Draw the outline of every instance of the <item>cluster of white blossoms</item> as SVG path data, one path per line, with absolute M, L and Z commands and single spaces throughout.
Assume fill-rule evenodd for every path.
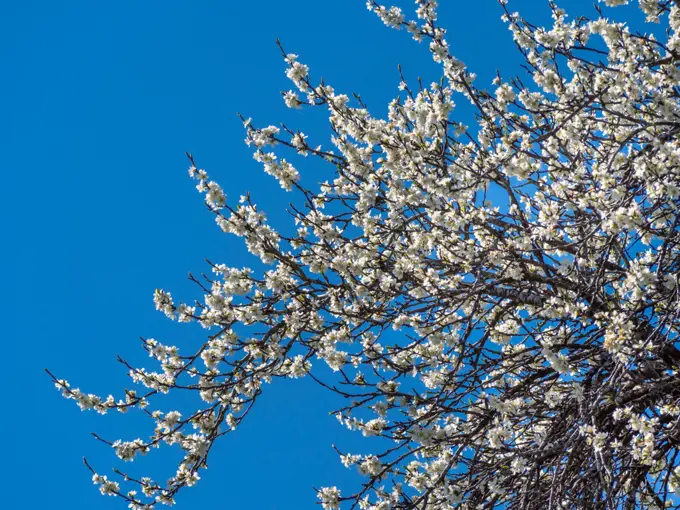
M 173 321 L 198 324 L 209 332 L 202 344 L 173 346 L 148 338 L 143 345 L 157 367 L 135 367 L 122 360 L 140 391 L 126 390 L 123 398 L 98 398 L 55 378 L 57 388 L 84 409 L 142 412 L 154 422 L 154 433 L 143 439 L 105 441 L 121 459 L 132 461 L 166 444 L 184 453 L 174 476 L 162 484 L 120 473 L 120 484 L 94 473 L 101 492 L 122 497 L 134 510 L 172 503 L 178 491 L 197 482 L 215 441 L 237 429 L 266 387 L 277 380 L 310 376 L 347 400 L 334 412 L 340 424 L 364 436 L 369 453 L 340 452 L 340 460 L 362 477 L 355 487 L 321 487 L 316 494 L 323 508 L 399 509 L 556 508 L 680 508 L 680 351 L 677 347 L 680 312 L 680 1 L 640 0 L 641 21 L 654 22 L 656 36 L 635 32 L 609 8 L 629 2 L 605 0 L 594 18 L 572 17 L 552 1 L 553 26 L 538 27 L 500 2 L 498 6 L 525 63 L 519 77 L 497 77 L 487 90 L 463 62 L 455 58 L 438 21 L 435 0 L 417 0 L 413 20 L 402 8 L 367 4 L 387 26 L 404 29 L 417 41 L 423 41 L 443 71 L 439 81 L 413 89 L 403 78 L 384 118 L 374 117 L 363 102 L 316 81 L 297 55 L 282 52 L 294 89 L 282 94 L 288 108 L 326 108 L 333 134 L 328 145 L 310 145 L 313 136 L 281 126 L 258 127 L 245 118 L 246 140 L 264 169 L 295 195 L 290 232 L 277 232 L 247 195 L 233 205 L 219 185 L 191 161 L 190 174 L 222 231 L 241 237 L 251 254 L 268 267 L 261 272 L 212 263 L 212 275 L 193 279 L 205 294 L 202 300 L 183 304 L 161 289 L 154 294 L 155 307 Z M 195 393 L 195 412 L 162 411 L 164 402 L 180 391 Z M 315 159 L 328 176 L 322 184 L 307 183 L 303 170 Z M 314 364 L 327 364 L 337 379 L 323 382 L 314 373 Z M 476 117 L 456 119 L 456 103 L 470 102 Z

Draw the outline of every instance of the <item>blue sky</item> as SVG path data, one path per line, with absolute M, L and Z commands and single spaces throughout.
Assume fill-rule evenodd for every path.
M 275 38 L 339 91 L 358 92 L 376 115 L 383 114 L 398 85 L 397 64 L 402 63 L 407 77 L 437 78 L 426 47 L 410 40 L 406 33 L 387 29 L 365 7 L 364 0 L 206 1 L 145 0 L 109 2 L 24 0 L 3 3 L 0 36 L 2 118 L 0 129 L 3 166 L 0 198 L 2 239 L 0 285 L 4 370 L 3 412 L 0 428 L 10 455 L 0 467 L 4 509 L 124 509 L 124 503 L 98 495 L 80 458 L 84 455 L 103 472 L 115 463 L 114 453 L 88 435 L 93 430 L 108 438 L 133 439 L 148 432 L 146 421 L 130 416 L 103 416 L 82 412 L 59 396 L 42 370 L 46 367 L 88 392 L 108 394 L 129 386 L 125 370 L 114 361 L 117 353 L 132 361 L 145 361 L 138 336 L 153 337 L 170 344 L 195 345 L 202 331 L 171 323 L 153 309 L 152 292 L 159 286 L 187 300 L 200 296 L 185 275 L 208 270 L 204 258 L 240 267 L 252 262 L 239 240 L 220 233 L 186 173 L 185 149 L 222 185 L 233 200 L 248 190 L 279 226 L 287 223 L 281 213 L 292 198 L 252 159 L 237 112 L 253 117 L 257 125 L 284 123 L 311 132 L 327 132 L 322 112 L 286 110 L 279 92 L 290 89 Z M 269 387 L 246 424 L 219 444 L 201 483 L 178 498 L 178 508 L 225 508 L 284 509 L 315 508 L 314 485 L 353 483 L 356 474 L 343 468 L 329 445 L 334 443 L 364 454 L 366 444 L 328 417 L 334 399 L 311 381 L 293 381 Z M 454 52 L 478 72 L 481 82 L 489 84 L 497 67 L 509 72 L 517 61 L 509 33 L 499 19 L 502 12 L 494 0 L 442 3 L 441 16 Z M 300 169 L 306 180 L 329 177 L 311 161 Z M 516 7 L 540 4 L 539 20 L 548 12 L 543 2 L 521 0 Z M 591 1 L 571 0 L 562 4 L 590 10 Z M 168 459 L 162 455 L 144 460 L 153 469 Z M 469 110 L 462 104 L 460 120 L 469 121 Z

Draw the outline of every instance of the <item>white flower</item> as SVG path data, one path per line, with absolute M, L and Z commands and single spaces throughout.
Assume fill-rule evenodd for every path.
M 333 510 L 339 508 L 340 495 L 340 491 L 335 487 L 323 487 L 318 492 L 317 496 L 321 501 L 322 506 L 324 509 Z
M 292 108 L 300 108 L 301 102 L 297 94 L 293 91 L 289 91 L 284 94 L 284 101 L 287 107 Z

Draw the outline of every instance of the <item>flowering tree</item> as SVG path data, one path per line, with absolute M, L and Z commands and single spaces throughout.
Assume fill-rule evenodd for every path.
M 666 24 L 664 39 L 633 33 L 625 24 L 600 16 L 571 18 L 552 2 L 553 26 L 540 28 L 499 2 L 525 67 L 520 77 L 497 77 L 491 92 L 477 85 L 471 69 L 452 55 L 437 20 L 435 0 L 419 0 L 412 21 L 397 7 L 386 8 L 370 0 L 367 6 L 388 26 L 404 30 L 425 43 L 442 69 L 441 81 L 414 89 L 403 81 L 385 119 L 373 118 L 363 103 L 313 80 L 307 66 L 282 50 L 293 89 L 282 96 L 289 108 L 324 107 L 329 113 L 333 150 L 298 131 L 244 121 L 248 142 L 265 171 L 298 196 L 292 207 L 292 236 L 277 232 L 247 195 L 234 205 L 190 156 L 190 172 L 222 231 L 242 237 L 249 250 L 268 267 L 261 273 L 212 263 L 213 276 L 194 280 L 206 296 L 194 304 L 175 302 L 169 292 L 156 290 L 155 307 L 178 322 L 197 322 L 207 330 L 207 341 L 190 351 L 146 338 L 143 345 L 160 366 L 156 371 L 124 363 L 142 391 L 127 390 L 121 400 L 88 394 L 52 376 L 64 396 L 101 413 L 139 408 L 155 424 L 152 436 L 131 441 L 106 441 L 120 458 L 130 461 L 156 447 L 174 444 L 185 453 L 174 476 L 163 483 L 118 472 L 119 478 L 92 473 L 102 493 L 121 497 L 135 510 L 171 503 L 177 491 L 196 482 L 215 442 L 239 426 L 266 387 L 281 378 L 312 377 L 347 402 L 334 413 L 341 424 L 366 436 L 383 437 L 371 456 L 338 451 L 345 466 L 357 466 L 364 482 L 354 490 L 327 487 L 317 490 L 323 508 L 419 509 L 478 508 L 680 508 L 680 352 L 676 347 L 680 317 L 677 275 L 680 269 L 680 1 L 638 0 L 646 21 Z M 333 178 L 317 186 L 304 188 L 294 165 L 280 155 L 286 152 L 321 160 Z M 180 390 L 196 392 L 199 410 L 186 416 L 173 409 L 171 396 Z M 454 99 L 471 102 L 476 111 L 473 128 L 454 119 Z M 337 375 L 337 381 L 318 381 L 313 364 L 326 363 Z M 629 0 L 604 0 L 609 8 Z

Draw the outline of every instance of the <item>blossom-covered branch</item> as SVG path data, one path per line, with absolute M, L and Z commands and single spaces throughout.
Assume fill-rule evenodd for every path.
M 664 39 L 637 33 L 601 12 L 596 18 L 572 17 L 552 2 L 553 26 L 538 27 L 500 1 L 501 11 L 525 65 L 518 77 L 497 77 L 490 91 L 479 85 L 472 70 L 453 55 L 432 0 L 417 0 L 415 16 L 370 0 L 367 5 L 385 23 L 425 43 L 442 70 L 441 81 L 413 88 L 403 78 L 386 118 L 373 117 L 364 103 L 315 80 L 298 56 L 281 49 L 293 89 L 282 94 L 290 108 L 326 108 L 333 134 L 328 146 L 286 126 L 261 127 L 245 118 L 246 142 L 266 171 L 296 196 L 291 206 L 292 236 L 277 232 L 247 195 L 235 204 L 190 154 L 190 173 L 221 230 L 240 237 L 267 268 L 263 273 L 211 263 L 212 277 L 192 278 L 204 293 L 202 302 L 177 303 L 168 291 L 156 290 L 155 306 L 172 320 L 198 323 L 207 330 L 207 341 L 192 351 L 144 338 L 143 345 L 160 368 L 135 367 L 120 359 L 143 392 L 127 390 L 123 399 L 90 395 L 53 376 L 56 386 L 82 408 L 102 412 L 138 408 L 154 422 L 154 433 L 144 439 L 105 441 L 125 461 L 165 445 L 177 445 L 185 452 L 174 476 L 164 483 L 120 473 L 116 481 L 91 470 L 102 493 L 121 497 L 138 510 L 171 503 L 178 490 L 197 482 L 215 441 L 239 426 L 266 386 L 284 378 L 311 377 L 346 400 L 334 413 L 341 424 L 366 436 L 381 436 L 383 448 L 364 456 L 338 450 L 342 462 L 364 475 L 361 487 L 318 489 L 323 508 L 401 509 L 546 508 L 680 508 L 680 353 L 678 349 L 680 246 L 680 4 L 669 0 L 639 0 L 644 19 L 666 27 Z M 308 186 L 292 162 L 303 157 L 318 159 L 330 177 L 318 186 Z M 200 408 L 188 417 L 172 408 L 172 395 L 181 390 L 199 394 Z M 473 127 L 456 118 L 455 101 L 469 101 L 475 111 Z M 315 363 L 326 363 L 338 377 L 324 382 L 315 375 Z M 607 10 L 628 0 L 605 0 Z

